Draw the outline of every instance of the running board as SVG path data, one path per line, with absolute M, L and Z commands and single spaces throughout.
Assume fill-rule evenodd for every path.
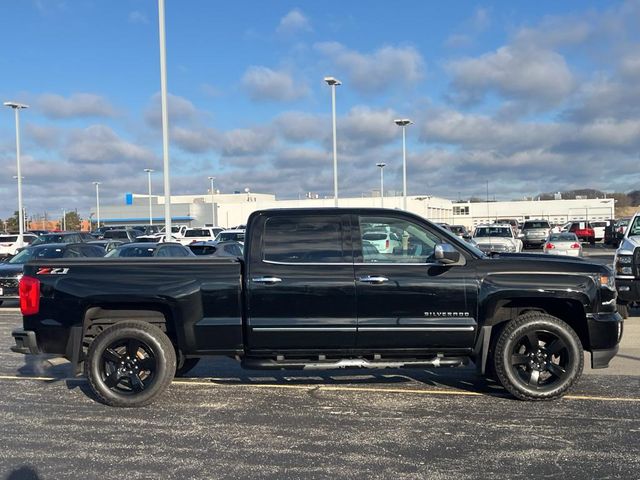
M 243 369 L 280 369 L 303 370 L 322 370 L 352 368 L 379 369 L 386 368 L 420 368 L 443 367 L 456 367 L 466 365 L 468 361 L 468 357 L 441 357 L 440 356 L 427 359 L 410 359 L 404 360 L 400 359 L 391 361 L 379 360 L 355 359 L 351 359 L 307 361 L 295 359 L 287 360 L 244 358 L 241 363 Z

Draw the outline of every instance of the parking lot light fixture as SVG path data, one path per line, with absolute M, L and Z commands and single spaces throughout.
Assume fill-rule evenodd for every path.
M 395 119 L 394 123 L 402 128 L 402 140 L 403 162 L 403 208 L 406 212 L 407 208 L 407 188 L 406 165 L 406 127 L 414 123 L 409 119 L 405 118 L 403 119 Z
M 338 207 L 338 182 L 337 159 L 337 138 L 336 115 L 336 87 L 342 84 L 339 80 L 330 76 L 328 76 L 323 79 L 331 88 L 332 92 L 332 119 L 333 141 L 333 153 L 334 187 L 334 197 L 335 207 Z
M 23 212 L 22 183 L 20 153 L 21 155 L 20 142 L 20 135 L 19 112 L 23 109 L 29 108 L 28 105 L 16 102 L 9 101 L 4 102 L 4 106 L 14 109 L 15 119 L 16 141 L 16 156 L 17 172 L 18 206 L 18 212 Z M 25 222 L 22 214 L 19 214 L 19 234 L 17 242 L 17 247 L 20 248 L 24 245 L 23 240 Z
M 208 177 L 208 178 L 210 182 L 210 195 L 211 199 L 212 219 L 212 227 L 215 227 L 217 224 L 216 214 L 216 210 L 214 202 L 214 183 L 215 177 L 211 176 Z
M 381 207 L 384 207 L 384 168 L 387 164 L 383 162 L 378 162 L 380 163 L 376 163 L 376 166 L 380 168 L 380 191 L 381 203 Z
M 152 204 L 152 195 L 151 174 L 155 171 L 152 169 L 147 168 L 143 170 L 147 173 L 148 179 L 148 193 L 149 215 L 149 225 L 153 225 Z
M 101 182 L 96 181 L 92 183 L 95 185 L 96 189 L 96 228 L 99 228 L 100 224 L 100 210 L 99 189 Z

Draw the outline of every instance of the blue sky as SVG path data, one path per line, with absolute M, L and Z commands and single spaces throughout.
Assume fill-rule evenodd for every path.
M 332 74 L 344 82 L 338 89 L 338 130 L 341 195 L 361 195 L 377 187 L 376 161 L 387 162 L 386 186 L 400 190 L 400 134 L 392 119 L 406 115 L 416 122 L 408 131 L 409 191 L 451 197 L 481 195 L 488 177 L 497 198 L 510 199 L 547 191 L 586 187 L 626 191 L 638 185 L 637 161 L 640 148 L 640 60 L 637 27 L 640 16 L 639 2 L 443 2 L 327 2 L 251 1 L 224 2 L 167 0 L 167 41 L 173 193 L 205 192 L 210 174 L 217 177 L 216 186 L 225 193 L 245 188 L 293 199 L 309 190 L 323 195 L 332 193 L 330 93 L 322 78 Z M 1 1 L 4 23 L 0 35 L 0 99 L 24 101 L 32 106 L 22 116 L 25 204 L 32 213 L 76 207 L 85 215 L 93 202 L 93 180 L 101 180 L 104 203 L 121 203 L 126 191 L 145 192 L 144 168 L 161 169 L 161 146 L 158 113 L 159 76 L 157 2 L 149 0 L 95 1 Z M 15 208 L 15 154 L 13 117 L 8 109 L 0 117 L 0 158 L 5 172 L 0 178 L 0 216 L 6 218 Z M 160 193 L 161 177 L 155 174 L 154 190 Z

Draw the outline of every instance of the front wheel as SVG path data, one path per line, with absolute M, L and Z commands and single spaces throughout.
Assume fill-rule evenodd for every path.
M 121 321 L 102 331 L 90 345 L 87 357 L 87 374 L 90 385 L 98 400 L 110 406 L 125 407 L 138 407 L 150 404 L 166 389 L 173 379 L 176 369 L 176 358 L 174 348 L 169 338 L 158 327 L 142 321 Z
M 538 312 L 531 312 L 509 322 L 498 338 L 494 355 L 494 364 L 496 375 L 506 390 L 520 400 L 551 400 L 563 396 L 579 378 L 584 366 L 583 349 L 579 339 L 574 330 L 563 321 L 550 315 Z
M 629 315 L 629 308 L 628 304 L 617 303 L 616 308 L 617 312 L 624 318 L 622 319 L 627 319 Z

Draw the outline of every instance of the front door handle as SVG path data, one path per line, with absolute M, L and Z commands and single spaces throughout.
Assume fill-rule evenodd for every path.
M 282 279 L 277 277 L 259 277 L 255 278 L 252 278 L 252 282 L 257 283 L 269 284 L 273 284 L 278 283 L 282 281 Z
M 358 280 L 361 282 L 365 283 L 380 284 L 388 281 L 389 279 L 385 277 L 381 276 L 367 276 L 363 277 L 360 277 Z

